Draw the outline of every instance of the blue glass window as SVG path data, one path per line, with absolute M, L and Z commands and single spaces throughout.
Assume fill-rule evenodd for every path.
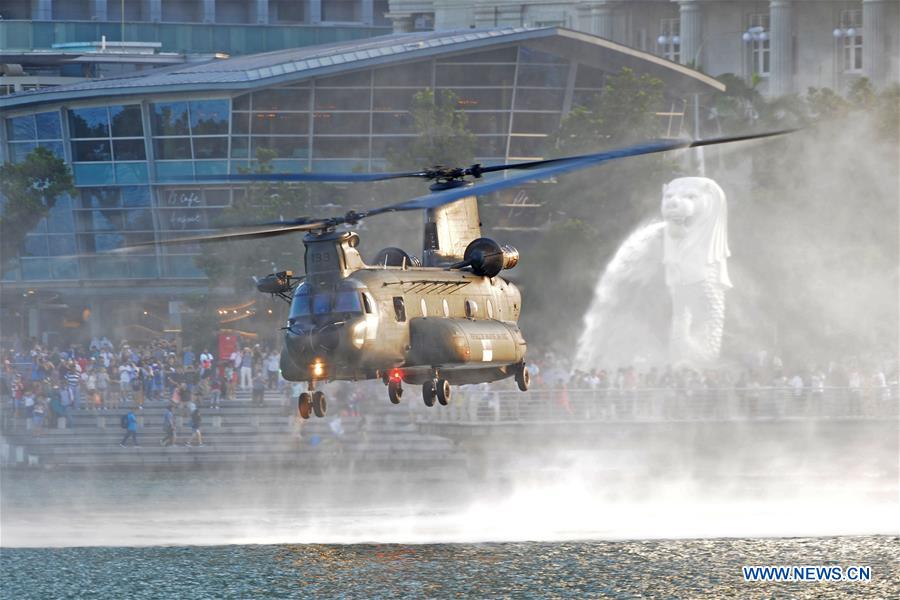
M 52 259 L 49 261 L 51 278 L 56 279 L 78 279 L 79 273 L 78 263 L 76 259 L 72 258 L 68 258 L 64 259 Z
M 157 160 L 191 160 L 191 155 L 190 138 L 184 137 L 179 138 L 158 138 L 154 140 L 155 144 L 155 152 Z
M 70 133 L 72 138 L 109 138 L 109 129 L 108 112 L 106 107 L 91 107 L 93 108 L 71 109 L 69 112 Z
M 202 100 L 190 102 L 190 115 L 191 131 L 193 135 L 205 135 L 228 134 L 228 125 L 229 109 L 227 100 Z
M 208 138 L 193 138 L 194 159 L 226 158 L 228 150 L 228 137 L 210 137 Z
M 110 148 L 110 144 L 108 140 L 92 140 L 88 141 L 76 141 L 72 143 L 73 149 L 73 159 L 77 162 L 99 162 L 112 160 L 112 154 Z
M 143 131 L 141 109 L 139 105 L 130 105 L 126 106 L 109 106 L 112 128 L 112 137 L 143 137 Z
M 61 159 L 65 158 L 63 149 L 63 145 L 61 141 L 41 141 L 36 144 L 39 146 L 45 148 L 49 150 L 56 156 Z
M 46 220 L 49 233 L 69 233 L 74 231 L 74 221 L 71 209 L 72 204 L 71 200 L 67 195 L 59 198 L 54 206 L 48 213 Z
M 34 259 L 23 258 L 20 262 L 22 275 L 23 280 L 45 280 L 49 279 L 49 262 L 46 258 Z
M 34 119 L 32 115 L 6 119 L 7 129 L 7 135 L 9 140 L 32 140 L 36 139 L 36 133 Z
M 37 136 L 37 139 L 61 139 L 62 137 L 59 112 L 47 112 L 45 113 L 39 113 L 35 115 Z
M 48 252 L 47 243 L 47 236 L 43 235 L 27 235 L 23 243 L 21 255 L 31 257 L 38 257 L 47 256 Z
M 73 168 L 75 179 L 77 185 L 106 185 L 114 183 L 114 175 L 111 163 L 83 163 L 81 164 L 74 164 Z
M 188 102 L 171 102 L 169 103 L 160 103 L 152 104 L 152 127 L 154 135 L 188 135 Z
M 50 235 L 48 238 L 48 254 L 51 256 L 64 256 L 76 254 L 76 249 L 75 240 L 73 235 Z
M 9 144 L 10 153 L 12 162 L 18 163 L 24 161 L 27 156 L 36 146 L 36 142 L 20 142 Z
M 148 183 L 149 179 L 147 165 L 145 162 L 138 162 L 134 163 L 119 163 L 115 164 L 116 182 L 122 184 Z
M 121 188 L 122 202 L 123 206 L 128 207 L 141 207 L 150 206 L 150 194 L 149 187 L 143 186 L 129 186 Z
M 114 156 L 116 161 L 146 160 L 145 148 L 143 139 L 130 139 L 128 140 L 113 140 L 113 146 Z
M 81 206 L 84 208 L 112 208 L 120 206 L 119 192 L 117 188 L 85 188 L 81 190 Z
M 132 210 L 123 211 L 124 219 L 124 228 L 130 230 L 153 230 L 153 221 L 151 211 L 148 209 L 138 209 Z

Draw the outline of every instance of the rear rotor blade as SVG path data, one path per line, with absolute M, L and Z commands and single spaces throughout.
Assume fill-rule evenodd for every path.
M 137 248 L 145 246 L 169 245 L 175 245 L 187 243 L 201 243 L 221 241 L 242 240 L 277 236 L 295 232 L 320 229 L 329 225 L 328 221 L 321 220 L 286 227 L 246 228 L 213 234 L 192 236 L 135 244 L 118 250 L 125 251 L 131 248 Z
M 428 178 L 428 173 L 424 171 L 417 172 L 387 172 L 365 173 L 331 173 L 319 172 L 297 173 L 247 173 L 224 175 L 197 176 L 196 181 L 237 182 L 252 182 L 256 181 L 269 182 L 332 182 L 336 183 L 371 182 L 403 178 Z

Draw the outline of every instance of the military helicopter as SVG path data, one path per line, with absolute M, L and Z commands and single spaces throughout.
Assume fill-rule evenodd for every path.
M 519 263 L 519 253 L 512 247 L 482 236 L 476 196 L 598 165 L 619 158 L 763 138 L 789 132 L 776 132 L 693 141 L 661 140 L 609 151 L 554 159 L 486 166 L 452 167 L 439 166 L 416 172 L 368 173 L 277 173 L 216 176 L 215 180 L 235 183 L 256 181 L 309 182 L 370 182 L 413 177 L 432 182 L 429 194 L 392 205 L 323 218 L 306 217 L 227 230 L 218 233 L 156 242 L 166 244 L 261 238 L 303 232 L 305 277 L 286 270 L 256 279 L 257 290 L 280 297 L 291 304 L 280 359 L 281 376 L 290 381 L 308 382 L 308 390 L 298 395 L 298 411 L 303 418 L 326 416 L 327 398 L 317 385 L 325 381 L 382 379 L 392 403 L 400 403 L 405 384 L 421 386 L 423 401 L 428 406 L 449 404 L 453 385 L 491 382 L 514 376 L 519 390 L 528 391 L 530 380 L 526 362 L 526 342 L 517 324 L 521 310 L 521 295 L 516 286 L 499 275 Z M 358 250 L 360 235 L 342 228 L 381 214 L 413 210 L 425 210 L 423 254 L 421 260 L 396 247 L 381 249 L 372 264 L 366 264 Z M 474 185 L 473 179 L 508 170 L 524 172 Z

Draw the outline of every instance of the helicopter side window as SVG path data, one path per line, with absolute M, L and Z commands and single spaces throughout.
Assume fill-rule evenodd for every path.
M 465 311 L 466 317 L 470 319 L 474 319 L 477 315 L 478 308 L 477 307 L 477 303 L 471 300 L 466 299 L 465 304 Z
M 406 321 L 406 314 L 404 301 L 403 297 L 393 297 L 393 304 L 395 312 L 395 317 L 397 322 L 402 322 Z
M 373 314 L 373 302 L 367 293 L 363 293 L 362 297 L 363 301 L 363 306 L 365 314 Z

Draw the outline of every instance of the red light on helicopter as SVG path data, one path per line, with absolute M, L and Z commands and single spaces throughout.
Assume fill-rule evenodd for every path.
M 398 382 L 402 380 L 402 371 L 399 369 L 393 369 L 390 373 L 389 377 L 393 380 Z

